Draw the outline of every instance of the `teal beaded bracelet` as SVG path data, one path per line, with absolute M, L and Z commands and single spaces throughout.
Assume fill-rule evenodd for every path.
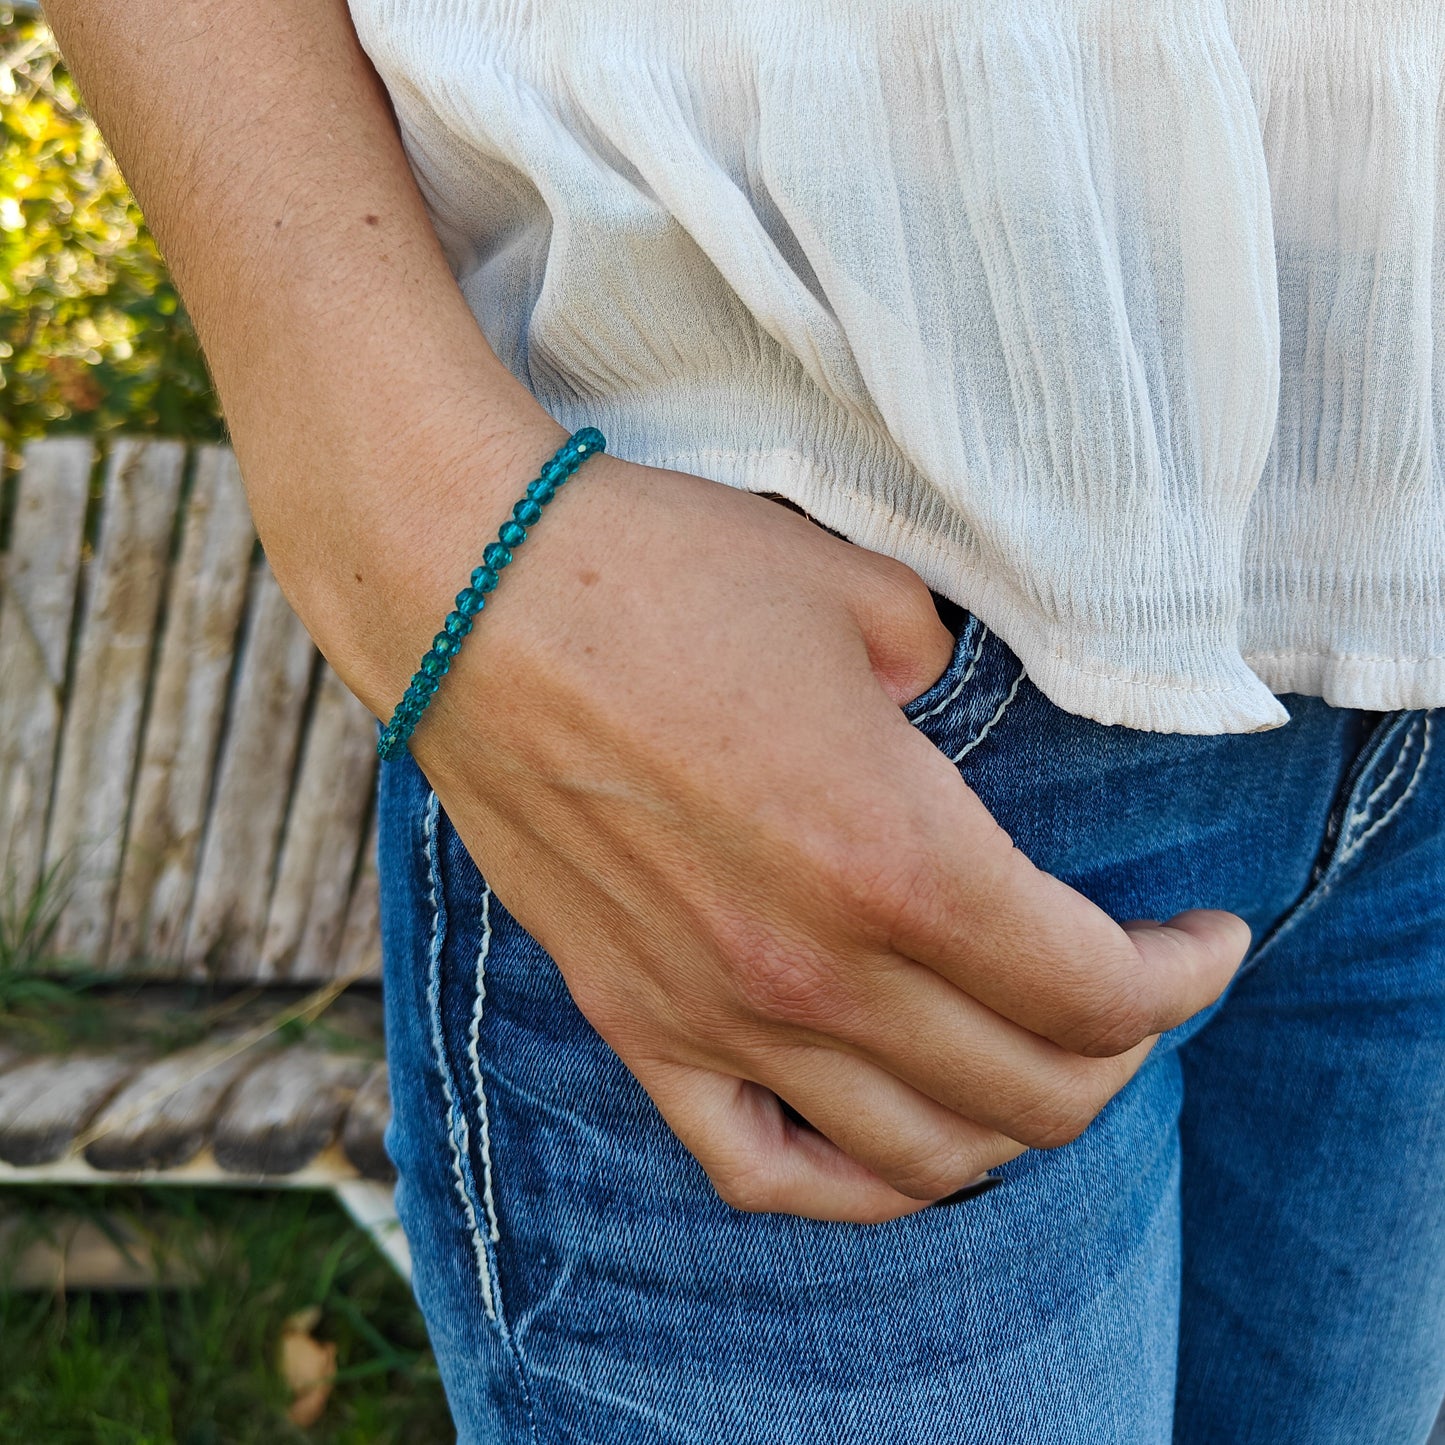
M 539 522 L 543 509 L 588 456 L 606 449 L 605 436 L 595 427 L 585 427 L 571 435 L 546 463 L 512 509 L 512 516 L 499 528 L 498 539 L 484 548 L 482 564 L 471 573 L 470 584 L 457 595 L 455 610 L 449 613 L 389 721 L 381 731 L 377 749 L 380 758 L 386 761 L 400 754 L 405 748 L 416 725 L 485 604 L 485 594 L 496 588 L 501 570 L 512 561 L 514 549 L 526 539 L 527 528 Z

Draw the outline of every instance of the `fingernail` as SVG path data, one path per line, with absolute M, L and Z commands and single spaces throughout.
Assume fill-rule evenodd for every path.
M 1003 1184 L 1005 1180 L 1001 1177 L 989 1174 L 949 1195 L 932 1202 L 927 1208 L 935 1208 L 954 1205 L 976 1198 Z

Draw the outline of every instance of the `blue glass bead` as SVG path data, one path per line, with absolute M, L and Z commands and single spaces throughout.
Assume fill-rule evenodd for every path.
M 485 546 L 482 565 L 472 571 L 470 586 L 457 593 L 455 610 L 448 615 L 393 714 L 378 736 L 378 754 L 385 760 L 404 752 L 409 736 L 450 668 L 451 662 L 485 604 L 485 594 L 497 588 L 499 571 L 513 561 L 512 549 L 527 538 L 527 529 L 540 522 L 541 510 L 554 498 L 557 491 L 593 452 L 606 450 L 606 439 L 596 427 L 584 427 L 572 435 L 541 468 L 539 476 L 527 485 L 524 497 L 513 504 L 511 519 L 499 527 L 498 540 Z

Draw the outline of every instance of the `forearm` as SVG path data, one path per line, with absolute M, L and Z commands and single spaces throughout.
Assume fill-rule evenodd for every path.
M 352 631 L 362 636 L 381 596 L 400 597 L 384 569 L 405 564 L 405 536 L 424 548 L 418 517 L 444 518 L 458 493 L 496 488 L 496 503 L 517 488 L 516 467 L 565 436 L 493 354 L 453 280 L 407 164 L 384 89 L 360 47 L 343 0 L 49 0 L 46 11 L 68 63 L 144 211 L 194 320 L 226 415 L 260 535 L 284 588 L 322 645 L 345 654 Z M 397 662 L 346 658 L 359 690 L 395 686 Z

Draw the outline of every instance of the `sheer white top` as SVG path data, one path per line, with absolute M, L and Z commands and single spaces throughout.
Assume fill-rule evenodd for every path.
M 1246 731 L 1283 723 L 1285 691 L 1378 710 L 1445 704 L 1445 345 L 1445 230 L 1441 210 L 1445 4 L 1435 0 L 350 0 L 359 35 L 391 93 L 409 156 L 459 283 L 491 346 L 563 426 L 599 425 L 617 455 L 787 497 L 859 543 L 897 556 L 999 633 L 1054 703 L 1102 722 L 1178 732 Z

